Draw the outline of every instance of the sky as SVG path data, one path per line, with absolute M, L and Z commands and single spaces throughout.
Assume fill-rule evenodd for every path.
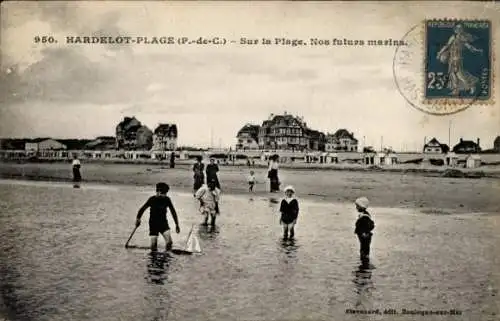
M 500 4 L 490 3 L 382 3 L 246 2 L 97 2 L 3 2 L 1 19 L 0 86 L 0 137 L 90 138 L 115 134 L 115 126 L 126 116 L 134 116 L 152 130 L 160 123 L 177 123 L 179 130 L 179 145 L 226 147 L 236 144 L 236 132 L 247 123 L 260 124 L 272 114 L 288 113 L 303 117 L 311 128 L 329 133 L 343 127 L 354 133 L 363 145 L 391 147 L 398 150 L 420 150 L 425 140 L 434 137 L 446 144 L 450 128 L 452 146 L 461 138 L 473 140 L 480 138 L 482 148 L 492 148 L 494 138 L 500 134 L 500 85 L 497 77 L 495 84 L 496 103 L 488 106 L 474 106 L 454 115 L 432 116 L 409 106 L 397 88 L 392 70 L 395 47 L 303 46 L 257 46 L 234 44 L 224 46 L 202 45 L 197 46 L 159 45 L 66 44 L 67 36 L 165 36 L 199 38 L 223 37 L 240 42 L 239 38 L 340 39 L 401 39 L 406 32 L 426 18 L 488 18 L 496 21 L 494 35 L 499 33 Z M 34 43 L 35 36 L 53 36 L 57 44 Z M 500 41 L 496 41 L 494 50 L 500 57 Z M 500 75 L 498 63 L 494 74 Z

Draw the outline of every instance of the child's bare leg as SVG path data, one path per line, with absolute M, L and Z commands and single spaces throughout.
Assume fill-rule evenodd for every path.
M 203 225 L 208 225 L 208 223 L 209 213 L 205 213 L 205 217 L 204 220 Z
M 157 241 L 158 237 L 156 236 L 151 236 L 151 249 L 152 251 L 156 251 L 157 249 Z
M 286 240 L 288 239 L 288 224 L 283 224 L 283 239 Z
M 291 224 L 290 225 L 290 238 L 294 238 L 294 226 L 295 224 L 293 223 Z
M 168 230 L 163 233 L 162 234 L 163 237 L 165 241 L 166 245 L 166 250 L 168 251 L 172 249 L 172 243 L 173 245 L 172 239 L 170 234 L 170 230 Z

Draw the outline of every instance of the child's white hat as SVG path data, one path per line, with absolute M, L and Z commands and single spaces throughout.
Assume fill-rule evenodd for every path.
M 355 200 L 355 204 L 362 208 L 367 209 L 369 205 L 369 200 L 365 197 L 360 197 Z
M 294 193 L 295 193 L 295 190 L 293 186 L 289 185 L 290 186 L 285 187 L 284 192 L 291 191 Z

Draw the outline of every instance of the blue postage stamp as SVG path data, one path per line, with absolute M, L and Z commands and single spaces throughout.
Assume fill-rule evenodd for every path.
M 473 101 L 486 103 L 492 98 L 493 80 L 492 69 L 493 65 L 492 48 L 492 25 L 490 20 L 454 20 L 437 19 L 425 21 L 425 52 L 424 73 L 425 81 L 424 96 L 426 103 L 434 103 L 438 100 L 447 103 L 459 104 Z

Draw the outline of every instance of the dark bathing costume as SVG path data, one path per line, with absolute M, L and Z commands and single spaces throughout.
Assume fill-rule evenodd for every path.
M 281 221 L 285 224 L 290 224 L 297 219 L 299 212 L 299 207 L 298 202 L 294 197 L 289 204 L 286 200 L 282 200 L 280 207 L 281 217 Z
M 145 206 L 150 206 L 150 216 L 149 220 L 150 236 L 156 236 L 160 233 L 164 233 L 170 229 L 168 223 L 166 213 L 167 215 L 167 208 L 173 209 L 173 206 L 171 200 L 168 196 L 160 196 L 156 195 L 149 198 Z

